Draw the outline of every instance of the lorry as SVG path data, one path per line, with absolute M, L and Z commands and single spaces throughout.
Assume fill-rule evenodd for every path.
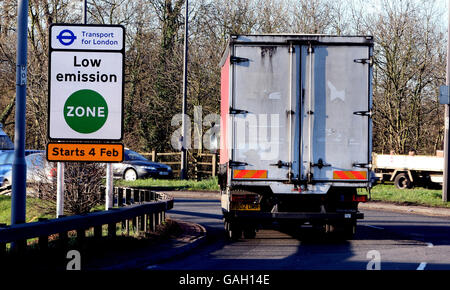
M 399 189 L 409 189 L 416 185 L 420 185 L 430 187 L 443 183 L 444 160 L 444 156 L 438 156 L 440 152 L 437 152 L 436 156 L 416 155 L 377 154 L 373 153 L 373 170 L 375 173 L 376 177 L 383 181 L 389 180 L 394 182 L 394 185 Z
M 276 223 L 284 227 L 312 227 L 331 235 L 351 239 L 355 233 L 357 220 L 365 217 L 358 210 L 358 202 L 367 202 L 367 195 L 360 194 L 359 188 L 369 189 L 372 185 L 370 176 L 372 145 L 372 92 L 373 36 L 368 36 L 287 35 L 232 35 L 221 60 L 221 92 L 220 155 L 218 178 L 221 194 L 221 204 L 226 233 L 231 239 L 254 238 L 259 227 Z

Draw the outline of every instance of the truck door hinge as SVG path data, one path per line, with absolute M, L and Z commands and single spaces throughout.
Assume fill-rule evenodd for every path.
M 231 56 L 230 58 L 230 62 L 233 64 L 244 62 L 248 62 L 249 60 L 248 58 L 244 58 L 235 56 Z
M 245 110 L 235 109 L 231 107 L 229 109 L 229 114 L 245 114 L 249 113 L 249 112 Z
M 230 168 L 231 167 L 235 167 L 248 166 L 249 164 L 245 162 L 235 161 L 230 160 L 228 164 Z
M 366 168 L 370 169 L 372 166 L 371 164 L 367 163 L 353 163 L 352 166 L 358 168 Z
M 352 113 L 355 115 L 362 116 L 366 116 L 371 118 L 373 114 L 373 112 L 371 111 L 357 111 Z
M 270 166 L 277 166 L 278 168 L 287 167 L 289 168 L 293 165 L 289 162 L 284 162 L 280 160 L 278 162 L 274 164 L 270 164 Z
M 373 59 L 371 56 L 370 58 L 356 59 L 354 59 L 355 64 L 356 63 L 365 64 L 369 64 L 369 66 L 373 66 Z
M 330 167 L 333 165 L 324 163 L 322 159 L 320 158 L 318 161 L 318 163 L 312 163 L 311 166 L 315 167 L 319 167 L 317 168 L 322 169 L 324 167 Z

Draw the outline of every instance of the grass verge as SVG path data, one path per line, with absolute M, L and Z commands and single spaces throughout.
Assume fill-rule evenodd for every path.
M 11 221 L 11 196 L 0 196 L 0 224 L 4 223 L 9 225 Z M 31 222 L 36 221 L 40 218 L 53 218 L 52 216 L 46 215 L 38 212 L 38 210 L 32 205 L 40 200 L 33 198 L 27 198 L 26 207 L 26 222 Z
M 386 184 L 379 184 L 372 188 L 371 195 L 373 201 L 377 201 L 393 203 L 401 205 L 418 205 L 435 207 L 439 207 L 450 208 L 450 203 L 442 201 L 442 189 L 428 189 L 417 187 L 418 188 L 399 190 L 394 185 Z
M 137 187 L 148 188 L 150 189 L 155 188 L 163 190 L 178 190 L 201 191 L 219 191 L 219 187 L 217 177 L 213 177 L 215 178 L 211 178 L 199 181 L 193 180 L 183 180 L 173 179 L 169 180 L 165 179 L 139 179 L 135 181 L 127 181 L 121 180 L 115 181 L 115 186 L 122 186 Z

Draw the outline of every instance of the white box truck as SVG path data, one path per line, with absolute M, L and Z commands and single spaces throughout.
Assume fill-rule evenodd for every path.
M 258 226 L 276 221 L 281 224 L 298 225 L 306 224 L 330 232 L 340 233 L 350 239 L 356 231 L 356 220 L 364 217 L 358 210 L 358 203 L 367 201 L 367 195 L 357 195 L 357 188 L 369 188 L 372 144 L 372 70 L 373 36 L 279 35 L 232 35 L 221 62 L 221 124 L 219 180 L 225 229 L 231 239 L 255 237 Z

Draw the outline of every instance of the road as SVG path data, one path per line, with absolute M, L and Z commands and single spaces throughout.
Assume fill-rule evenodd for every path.
M 149 265 L 147 269 L 170 270 L 366 270 L 368 266 L 373 269 L 378 265 L 383 270 L 450 270 L 450 218 L 442 218 L 368 210 L 363 210 L 366 219 L 359 221 L 355 238 L 350 241 L 331 241 L 316 235 L 296 233 L 292 234 L 283 233 L 275 229 L 264 229 L 259 231 L 255 239 L 244 239 L 233 242 L 226 240 L 224 231 L 219 201 L 206 199 L 178 198 L 175 203 L 174 209 L 168 212 L 169 217 L 201 224 L 206 228 L 208 233 L 206 242 L 198 248 L 175 260 L 160 265 Z

